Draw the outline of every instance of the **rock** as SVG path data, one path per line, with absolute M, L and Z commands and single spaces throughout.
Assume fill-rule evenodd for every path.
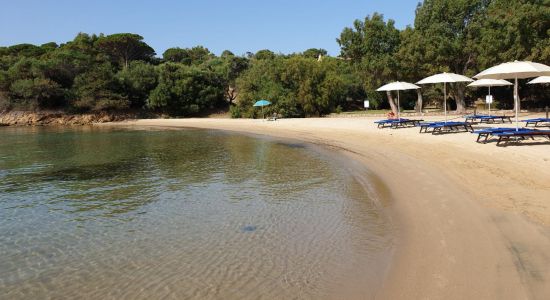
M 128 118 L 136 118 L 136 115 L 120 113 L 115 114 L 103 112 L 83 114 L 68 114 L 61 112 L 38 112 L 16 111 L 9 112 L 4 112 L 0 113 L 0 126 L 7 126 L 11 125 L 20 126 L 30 126 L 53 125 L 89 125 L 95 123 L 101 123 L 124 120 Z

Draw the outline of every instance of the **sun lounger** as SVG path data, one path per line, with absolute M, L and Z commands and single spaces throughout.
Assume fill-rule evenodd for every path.
M 497 146 L 503 146 L 507 145 L 511 140 L 516 142 L 529 139 L 534 140 L 535 137 L 547 137 L 550 141 L 550 130 L 521 130 L 519 131 L 510 131 L 506 132 L 496 133 L 494 135 L 499 137 L 499 140 L 497 142 Z
M 403 119 L 392 119 L 375 121 L 374 123 L 376 123 L 380 129 L 385 128 L 394 128 L 392 129 L 411 127 L 419 126 L 420 122 L 424 121 L 422 120 L 409 119 L 405 119 L 401 118 Z
M 475 123 L 497 123 L 498 120 L 501 123 L 506 123 L 504 122 L 512 123 L 511 117 L 509 116 L 504 116 L 484 115 L 470 115 L 465 117 L 466 121 L 466 122 Z
M 498 133 L 502 133 L 507 132 L 516 131 L 516 128 L 485 128 L 487 129 L 482 129 L 471 132 L 474 134 L 478 134 L 478 136 L 476 142 L 478 142 L 479 143 L 482 139 L 481 143 L 487 143 L 489 137 L 494 135 Z M 518 130 L 525 131 L 532 131 L 534 130 L 530 129 L 521 128 Z
M 373 123 L 377 124 L 378 128 L 382 128 L 391 127 L 391 123 L 395 122 L 397 120 L 392 119 L 388 119 L 386 120 L 382 120 L 376 121 Z
M 524 120 L 521 122 L 526 122 L 526 126 L 534 125 L 532 126 L 535 127 L 539 127 L 550 126 L 550 118 L 533 118 L 535 119 L 530 119 Z M 546 125 L 543 125 L 539 126 L 539 123 L 542 123 Z
M 430 133 L 435 134 L 464 132 L 473 132 L 473 129 L 470 123 L 466 122 L 433 122 L 429 123 L 420 123 L 420 133 Z

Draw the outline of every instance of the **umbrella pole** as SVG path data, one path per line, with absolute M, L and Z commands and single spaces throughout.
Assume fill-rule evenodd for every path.
M 447 113 L 446 98 L 447 100 L 446 93 L 446 82 L 444 82 L 444 107 L 445 119 L 445 123 L 447 123 Z
M 491 102 L 488 103 L 489 115 L 491 114 Z M 491 96 L 491 86 L 488 87 L 489 91 L 489 96 Z
M 516 110 L 516 117 L 515 115 L 516 121 L 516 131 L 519 131 L 519 106 L 518 83 L 518 79 L 516 74 L 515 81 L 514 90 L 514 94 Z
M 398 119 L 400 122 L 400 92 L 398 89 L 398 101 L 397 105 Z

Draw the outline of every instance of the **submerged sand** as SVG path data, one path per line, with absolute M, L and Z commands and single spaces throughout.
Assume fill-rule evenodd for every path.
M 162 119 L 127 121 L 108 125 L 137 126 L 185 127 L 227 130 L 296 139 L 325 146 L 338 151 L 356 161 L 364 164 L 390 189 L 389 201 L 380 202 L 394 224 L 397 234 L 394 257 L 376 299 L 550 299 L 550 185 L 550 144 L 498 147 L 493 143 L 477 145 L 474 134 L 465 133 L 441 135 L 419 134 L 417 128 L 378 130 L 373 123 L 374 118 L 285 119 L 272 122 L 260 120 L 206 119 Z

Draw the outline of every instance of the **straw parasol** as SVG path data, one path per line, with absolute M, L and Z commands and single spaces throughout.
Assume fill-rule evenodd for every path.
M 446 102 L 447 98 L 446 89 L 446 83 L 461 82 L 472 82 L 473 80 L 465 76 L 457 74 L 451 73 L 447 73 L 443 72 L 445 73 L 436 74 L 420 80 L 417 84 L 427 84 L 444 83 L 444 101 L 445 121 L 446 124 L 447 120 L 447 107 Z
M 397 106 L 398 119 L 400 120 L 400 104 L 399 106 L 400 100 L 400 95 L 399 91 L 403 90 L 420 89 L 420 87 L 416 85 L 406 82 L 402 82 L 396 81 L 398 82 L 393 82 L 385 85 L 377 89 L 377 91 L 398 91 Z
M 550 67 L 546 65 L 534 62 L 526 61 L 516 61 L 512 62 L 504 63 L 490 68 L 474 76 L 474 78 L 481 79 L 514 79 L 514 96 L 515 108 L 516 130 L 519 130 L 519 117 L 520 105 L 518 89 L 518 79 L 530 78 L 540 76 L 550 76 Z
M 496 86 L 502 86 L 513 85 L 513 84 L 505 80 L 501 79 L 481 79 L 476 81 L 475 81 L 467 85 L 469 87 L 488 87 L 488 91 L 490 97 L 491 94 L 491 87 Z M 490 115 L 491 107 L 491 102 L 488 103 L 489 107 L 489 113 Z

